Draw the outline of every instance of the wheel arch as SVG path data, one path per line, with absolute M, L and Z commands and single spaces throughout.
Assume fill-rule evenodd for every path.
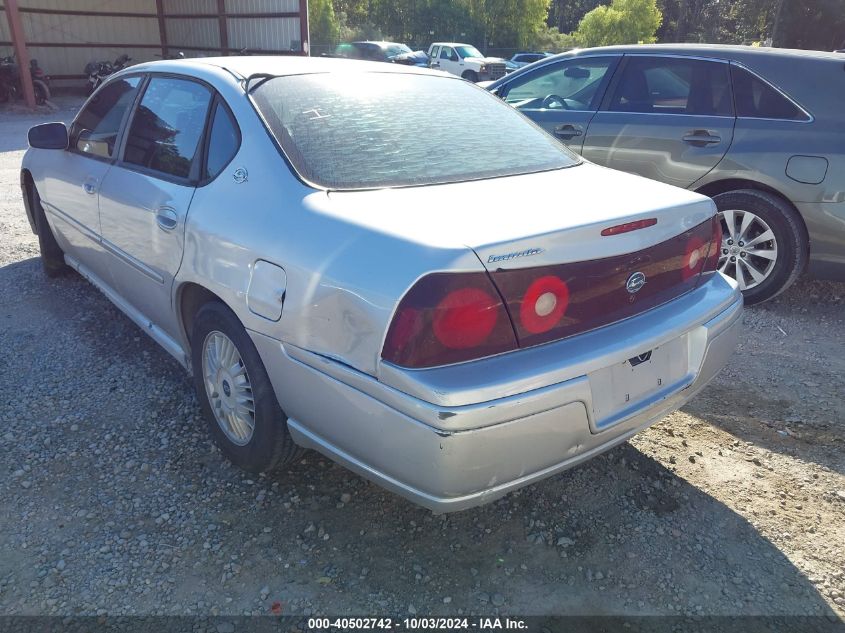
M 767 193 L 776 197 L 788 206 L 794 213 L 796 218 L 798 218 L 803 229 L 803 239 L 806 247 L 809 253 L 811 247 L 808 228 L 804 219 L 797 207 L 793 204 L 789 198 L 773 187 L 751 180 L 739 178 L 733 178 L 710 182 L 696 189 L 696 192 L 711 198 L 719 194 L 746 189 L 759 191 Z
M 182 335 L 190 350 L 192 331 L 195 317 L 201 307 L 207 303 L 215 301 L 229 307 L 220 296 L 199 283 L 191 282 L 184 282 L 176 290 L 176 307 Z
M 22 196 L 26 213 L 32 232 L 38 236 L 38 227 L 35 218 L 32 202 L 32 193 L 34 189 L 34 179 L 29 169 L 23 168 L 20 174 L 20 183 L 22 192 Z

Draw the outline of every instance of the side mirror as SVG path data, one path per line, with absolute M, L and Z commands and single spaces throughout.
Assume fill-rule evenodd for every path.
M 569 78 L 578 79 L 586 79 L 590 77 L 590 71 L 586 68 L 585 68 L 575 66 L 567 68 L 564 72 L 564 75 Z
M 28 133 L 28 140 L 29 144 L 32 148 L 43 149 L 58 149 L 62 150 L 67 149 L 69 142 L 68 130 L 64 123 L 57 122 L 38 125 L 31 128 Z

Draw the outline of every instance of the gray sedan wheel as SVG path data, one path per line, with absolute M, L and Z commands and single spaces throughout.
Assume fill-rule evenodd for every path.
M 722 220 L 723 236 L 718 267 L 720 271 L 735 279 L 742 291 L 747 304 L 754 304 L 771 299 L 794 283 L 805 267 L 808 256 L 808 241 L 803 221 L 788 203 L 771 193 L 754 190 L 737 190 L 713 196 Z
M 195 317 L 191 336 L 192 350 L 192 363 L 196 393 L 211 433 L 221 450 L 233 463 L 250 472 L 268 472 L 294 460 L 303 452 L 293 441 L 287 427 L 287 417 L 279 404 L 263 363 L 251 339 L 235 314 L 223 304 L 217 301 L 204 304 Z

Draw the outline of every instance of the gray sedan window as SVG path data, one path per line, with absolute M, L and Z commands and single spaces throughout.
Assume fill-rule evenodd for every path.
M 465 81 L 444 77 L 374 72 L 342 74 L 319 74 L 279 77 L 262 83 L 253 93 L 254 101 L 295 170 L 307 181 L 331 189 L 377 188 L 455 182 L 557 169 L 578 164 L 578 158 L 520 114 L 494 96 Z

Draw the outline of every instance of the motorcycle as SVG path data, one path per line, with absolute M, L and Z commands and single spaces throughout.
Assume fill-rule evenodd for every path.
M 84 72 L 88 77 L 87 94 L 92 94 L 105 80 L 108 76 L 125 68 L 132 59 L 128 54 L 122 54 L 112 62 L 108 61 L 90 62 L 85 67 Z
M 19 98 L 23 92 L 21 83 L 20 70 L 14 56 L 0 58 L 0 104 Z M 40 67 L 37 59 L 31 59 L 30 64 L 30 71 L 37 105 L 42 105 L 50 99 L 51 95 L 49 85 L 49 78 Z

